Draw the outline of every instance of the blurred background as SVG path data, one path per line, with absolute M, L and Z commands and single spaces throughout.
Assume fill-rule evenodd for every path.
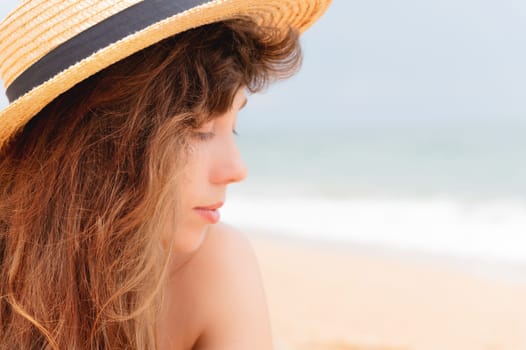
M 302 71 L 292 79 L 272 87 L 265 95 L 251 97 L 249 107 L 240 117 L 239 140 L 251 173 L 249 179 L 234 190 L 245 200 L 229 219 L 235 222 L 323 240 L 348 241 L 458 257 L 526 264 L 526 163 L 524 159 L 526 145 L 526 2 L 458 0 L 424 1 L 336 1 L 323 19 L 304 35 L 305 62 Z M 247 209 L 240 218 L 236 215 L 242 207 Z
M 237 126 L 239 146 L 250 171 L 246 181 L 231 187 L 222 219 L 242 229 L 253 239 L 267 288 L 278 347 L 309 349 L 526 349 L 526 334 L 526 230 L 526 46 L 526 2 L 518 0 L 384 0 L 362 1 L 335 0 L 325 16 L 303 35 L 304 65 L 295 77 L 271 86 L 266 92 L 249 97 L 248 107 L 240 113 Z M 2 0 L 0 18 L 17 5 L 17 1 Z M 8 105 L 2 93 L 0 108 Z

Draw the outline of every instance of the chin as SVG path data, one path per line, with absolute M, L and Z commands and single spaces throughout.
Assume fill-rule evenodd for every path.
M 195 252 L 202 244 L 206 235 L 208 225 L 200 230 L 196 230 L 188 231 L 189 230 L 182 231 L 180 236 L 174 238 L 173 246 L 174 252 L 182 254 Z

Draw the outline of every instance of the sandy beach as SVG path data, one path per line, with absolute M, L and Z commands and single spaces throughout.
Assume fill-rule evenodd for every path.
M 526 350 L 526 282 L 473 273 L 444 262 L 420 259 L 348 246 L 340 246 L 288 239 L 257 234 L 249 235 L 259 260 L 268 298 L 276 350 L 410 350 Z

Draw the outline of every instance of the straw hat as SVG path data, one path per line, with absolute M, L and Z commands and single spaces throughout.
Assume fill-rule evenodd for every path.
M 37 113 L 55 98 L 81 81 L 114 63 L 138 51 L 177 33 L 209 23 L 232 18 L 240 15 L 251 16 L 258 24 L 279 27 L 291 26 L 303 32 L 325 12 L 332 0 L 141 0 L 23 0 L 21 4 L 0 23 L 0 72 L 10 104 L 0 112 L 0 148 Z

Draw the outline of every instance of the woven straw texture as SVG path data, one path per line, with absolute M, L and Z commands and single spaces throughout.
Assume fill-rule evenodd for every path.
M 0 147 L 22 127 L 32 117 L 56 97 L 81 81 L 116 62 L 163 39 L 194 27 L 242 15 L 249 15 L 259 24 L 279 27 L 290 26 L 303 32 L 323 14 L 332 0 L 214 0 L 168 18 L 120 40 L 102 49 L 68 68 L 16 100 L 0 113 Z M 141 1 L 137 0 L 25 0 L 0 25 L 0 73 L 6 89 L 22 73 L 55 48 L 88 28 Z

